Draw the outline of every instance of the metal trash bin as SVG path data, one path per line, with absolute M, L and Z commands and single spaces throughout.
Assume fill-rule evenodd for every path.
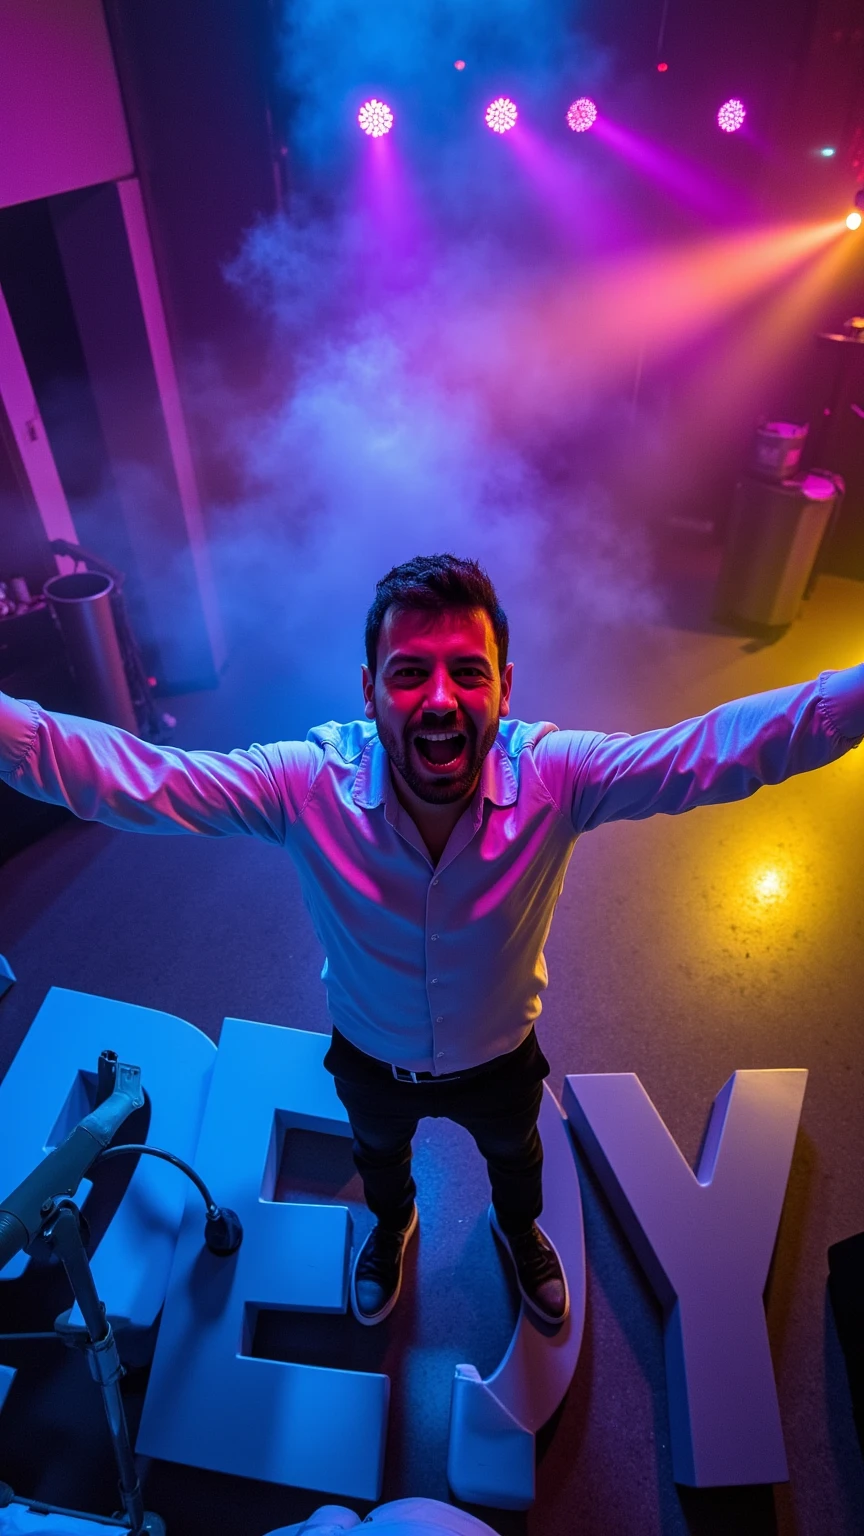
M 808 425 L 783 422 L 769 422 L 763 420 L 757 427 L 751 451 L 750 471 L 758 477 L 774 481 L 783 481 L 793 477 L 798 468 L 809 429 Z
M 50 578 L 45 584 L 43 591 L 63 638 L 68 658 L 80 695 L 82 713 L 137 734 L 138 726 L 115 628 L 111 602 L 114 583 L 107 575 L 88 571 Z
M 815 472 L 774 483 L 752 477 L 743 478 L 736 486 L 713 614 L 718 621 L 757 630 L 785 628 L 797 617 L 827 529 L 843 495 L 843 482 L 826 472 Z

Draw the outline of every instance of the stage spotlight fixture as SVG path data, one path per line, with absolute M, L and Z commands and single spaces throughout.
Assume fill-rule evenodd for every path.
M 727 133 L 735 132 L 741 128 L 745 120 L 746 110 L 742 102 L 736 98 L 731 98 L 720 107 L 717 116 L 718 126 Z
M 597 106 L 590 98 L 584 97 L 573 101 L 567 111 L 567 121 L 570 128 L 575 132 L 583 132 L 589 130 L 597 119 Z
M 486 125 L 494 132 L 502 135 L 514 127 L 518 114 L 515 103 L 510 99 L 504 96 L 495 99 L 488 107 L 485 116 Z
M 819 152 L 820 156 L 827 158 L 833 157 L 836 153 L 836 149 L 833 147 L 822 147 Z
M 374 98 L 363 104 L 358 114 L 358 124 L 367 135 L 377 138 L 383 136 L 391 130 L 394 120 L 393 113 L 387 104 Z
M 845 222 L 847 228 L 851 231 L 859 229 L 864 221 L 864 216 L 859 210 L 854 210 L 847 215 Z
M 465 66 L 465 61 L 461 59 L 457 59 L 454 63 L 454 68 L 459 71 L 464 70 Z
M 668 64 L 665 62 L 661 62 L 657 64 L 657 68 L 658 72 L 668 72 Z

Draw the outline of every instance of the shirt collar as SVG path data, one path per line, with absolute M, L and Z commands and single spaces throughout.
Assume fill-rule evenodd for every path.
M 363 751 L 352 791 L 352 797 L 355 803 L 365 809 L 375 808 L 386 801 L 390 782 L 388 756 L 376 734 L 369 742 Z M 512 764 L 499 737 L 494 742 L 482 765 L 480 785 L 481 798 L 499 806 L 512 805 L 517 799 L 517 781 Z
M 389 779 L 388 757 L 376 733 L 370 740 L 363 750 L 352 791 L 352 797 L 355 803 L 365 809 L 371 809 L 383 803 L 386 798 Z
M 517 799 L 517 779 L 510 759 L 499 736 L 493 744 L 483 763 L 481 773 L 481 793 L 483 798 L 498 806 L 512 805 Z

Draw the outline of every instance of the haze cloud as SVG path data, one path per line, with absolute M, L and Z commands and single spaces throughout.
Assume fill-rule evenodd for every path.
M 378 577 L 410 554 L 449 549 L 481 559 L 500 588 L 520 651 L 547 657 L 552 606 L 556 632 L 657 616 L 644 527 L 628 516 L 623 560 L 621 512 L 601 473 L 609 431 L 632 434 L 628 403 L 610 388 L 601 400 L 575 388 L 565 365 L 548 371 L 520 340 L 530 329 L 538 296 L 573 270 L 573 252 L 560 243 L 504 146 L 475 121 L 485 86 L 539 99 L 555 85 L 560 99 L 580 60 L 583 74 L 606 68 L 570 30 L 569 7 L 557 0 L 511 0 L 495 5 L 356 3 L 352 0 L 318 0 L 286 11 L 282 71 L 291 102 L 290 147 L 296 182 L 286 215 L 253 229 L 226 276 L 267 321 L 271 342 L 267 381 L 255 408 L 220 400 L 227 455 L 239 471 L 241 490 L 215 512 L 216 552 L 233 628 L 298 661 L 327 713 L 336 671 L 360 660 L 363 617 Z M 365 141 L 353 121 L 362 92 L 386 89 L 398 106 L 400 135 L 384 146 Z M 451 61 L 463 56 L 475 71 L 468 90 Z

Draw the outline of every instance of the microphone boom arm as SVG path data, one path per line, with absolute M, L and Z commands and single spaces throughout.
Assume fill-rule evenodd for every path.
M 48 1154 L 0 1205 L 0 1270 L 21 1249 L 27 1246 L 39 1233 L 52 1212 L 54 1199 L 60 1196 L 72 1197 L 92 1165 L 130 1114 L 144 1104 L 140 1067 L 118 1062 L 111 1064 L 115 1074 L 113 1091 L 105 1100 L 81 1120 L 65 1140 Z

